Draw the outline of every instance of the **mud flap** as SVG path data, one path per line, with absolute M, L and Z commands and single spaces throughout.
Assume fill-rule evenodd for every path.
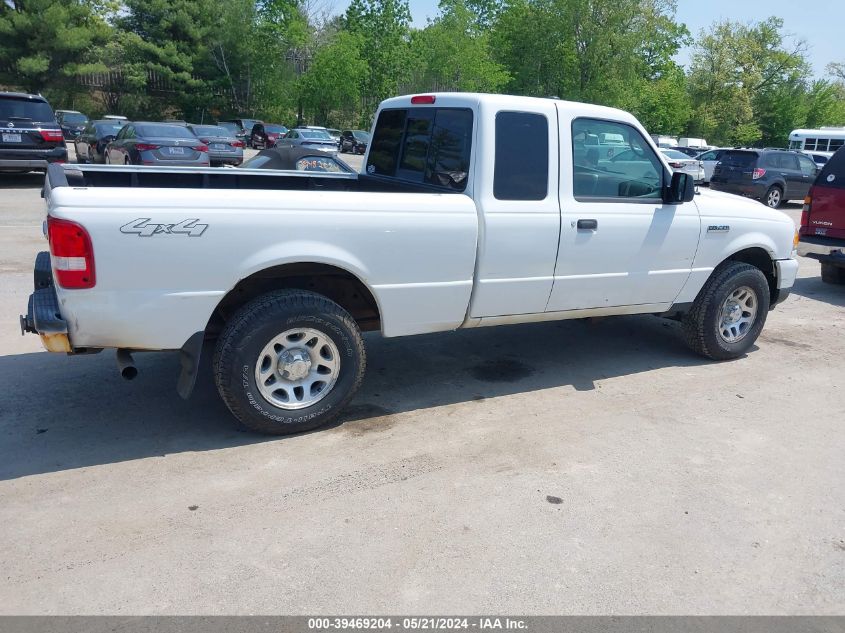
M 180 350 L 180 358 L 181 370 L 177 382 L 177 392 L 181 398 L 188 400 L 194 388 L 199 370 L 201 356 L 205 333 L 201 331 L 192 335 L 185 343 Z

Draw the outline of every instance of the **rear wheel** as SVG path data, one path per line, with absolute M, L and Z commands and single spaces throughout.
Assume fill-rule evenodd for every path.
M 682 324 L 686 342 L 692 350 L 706 357 L 716 360 L 726 360 L 740 357 L 752 347 L 763 328 L 769 308 L 770 299 L 768 282 L 760 269 L 742 262 L 727 262 L 716 269 L 700 292 L 691 309 L 684 317 Z
M 325 297 L 312 292 L 296 290 L 279 290 L 262 295 L 241 308 L 229 322 L 218 340 L 213 365 L 218 391 L 229 409 L 243 425 L 257 432 L 279 435 L 301 432 L 322 426 L 336 417 L 357 391 L 363 377 L 366 361 L 364 346 L 358 326 L 345 310 Z
M 845 269 L 832 265 L 833 264 L 822 263 L 821 268 L 821 277 L 823 282 L 833 284 L 841 285 L 845 284 Z
M 780 207 L 783 201 L 783 192 L 779 186 L 773 185 L 767 192 L 764 201 L 767 206 L 776 209 Z

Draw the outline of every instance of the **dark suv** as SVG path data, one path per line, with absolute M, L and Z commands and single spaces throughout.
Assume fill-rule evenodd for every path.
M 805 155 L 794 151 L 759 149 L 735 149 L 724 152 L 715 167 L 710 182 L 712 189 L 754 198 L 773 208 L 778 208 L 784 201 L 804 198 L 815 179 L 818 170 L 814 162 Z
M 52 109 L 45 99 L 38 95 L 9 92 L 0 92 L 0 172 L 24 172 L 34 170 L 46 170 L 48 163 L 67 162 L 67 152 L 62 131 L 56 120 Z

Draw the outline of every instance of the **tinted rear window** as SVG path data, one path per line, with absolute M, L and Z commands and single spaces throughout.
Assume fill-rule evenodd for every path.
M 380 113 L 367 166 L 367 173 L 394 177 L 411 182 L 424 183 L 461 191 L 466 188 L 470 157 L 473 116 L 471 110 L 452 108 L 409 108 L 411 109 L 384 110 Z
M 0 120 L 11 121 L 18 119 L 25 121 L 40 122 L 55 122 L 55 118 L 52 110 L 46 102 L 42 101 L 11 97 L 0 97 Z
M 318 140 L 331 140 L 331 137 L 327 131 L 321 130 L 310 130 L 304 129 L 299 131 L 302 137 L 307 139 Z
M 136 126 L 136 136 L 171 138 L 195 138 L 195 135 L 185 127 L 174 125 L 153 125 L 146 124 Z
M 124 127 L 124 123 L 117 123 L 113 124 L 105 123 L 99 123 L 95 125 L 96 130 L 99 134 L 106 135 L 115 135 Z
M 845 190 L 845 147 L 837 151 L 827 162 L 821 170 L 816 180 L 816 184 L 820 186 L 841 188 Z
M 201 126 L 192 126 L 193 133 L 197 135 L 233 138 L 234 134 L 228 129 L 222 126 L 201 125 Z
M 754 152 L 736 151 L 728 151 L 723 154 L 719 160 L 723 165 L 735 167 L 750 168 L 754 166 L 758 157 L 758 154 Z
M 283 134 L 287 132 L 287 128 L 279 125 L 265 124 L 264 127 L 265 131 L 273 133 L 279 133 Z
M 546 198 L 548 186 L 548 123 L 545 116 L 534 113 L 508 112 L 499 112 L 496 116 L 495 165 L 494 170 L 494 197 L 500 200 L 542 200 Z

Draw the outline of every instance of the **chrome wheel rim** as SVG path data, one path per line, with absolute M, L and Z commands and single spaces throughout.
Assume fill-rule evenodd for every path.
M 285 410 L 301 409 L 317 403 L 330 393 L 338 378 L 340 366 L 340 356 L 336 345 L 328 336 L 317 330 L 309 328 L 294 328 L 277 335 L 266 344 L 258 356 L 255 368 L 255 379 L 259 392 L 270 404 Z
M 767 198 L 768 206 L 775 208 L 780 204 L 781 198 L 781 192 L 777 189 L 773 189 L 769 191 Z
M 741 341 L 748 333 L 755 322 L 758 308 L 758 299 L 755 291 L 747 286 L 742 286 L 731 292 L 722 304 L 720 320 L 718 329 L 720 337 L 726 342 L 733 343 Z

